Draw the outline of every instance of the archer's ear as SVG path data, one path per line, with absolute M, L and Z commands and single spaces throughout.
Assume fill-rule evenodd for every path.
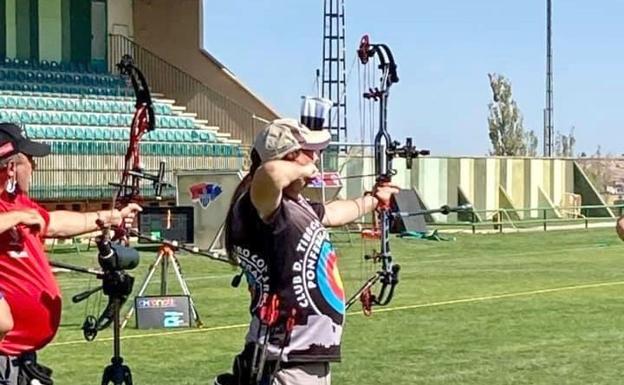
M 11 160 L 7 163 L 6 167 L 8 177 L 12 177 L 16 175 L 16 164 L 15 160 Z

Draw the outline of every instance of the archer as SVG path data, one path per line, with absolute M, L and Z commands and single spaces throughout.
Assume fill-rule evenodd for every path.
M 214 384 L 330 384 L 330 363 L 341 361 L 340 346 L 345 313 L 345 296 L 337 266 L 337 256 L 325 226 L 341 226 L 372 212 L 380 202 L 388 202 L 392 194 L 399 190 L 390 184 L 378 185 L 372 193 L 355 199 L 335 201 L 326 204 L 310 202 L 301 195 L 308 179 L 320 176 L 316 165 L 320 153 L 329 144 L 330 134 L 325 130 L 311 130 L 294 119 L 279 119 L 270 123 L 256 137 L 251 156 L 252 163 L 250 172 L 241 182 L 235 191 L 226 221 L 226 248 L 232 263 L 241 265 L 246 276 L 251 294 L 250 312 L 252 317 L 243 351 L 235 360 L 233 375 L 220 375 Z
M 110 225 L 118 225 L 126 221 L 131 221 L 141 209 L 137 204 L 129 204 L 120 210 L 112 210 L 81 213 L 68 211 L 47 211 L 29 198 L 28 194 L 33 172 L 36 167 L 34 158 L 48 156 L 51 148 L 46 144 L 30 141 L 16 124 L 0 122 L 0 291 L 12 313 L 13 327 L 0 342 L 0 384 L 15 385 L 37 379 L 43 384 L 52 384 L 51 370 L 36 363 L 36 352 L 46 346 L 56 334 L 61 319 L 61 296 L 59 287 L 49 265 L 44 248 L 44 238 L 66 238 L 98 230 L 97 221 Z

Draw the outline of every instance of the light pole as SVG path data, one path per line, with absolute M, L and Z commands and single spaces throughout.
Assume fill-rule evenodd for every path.
M 553 138 L 554 134 L 553 113 L 553 79 L 552 56 L 552 0 L 547 0 L 547 23 L 546 66 L 546 106 L 544 110 L 544 157 L 549 157 L 553 156 Z

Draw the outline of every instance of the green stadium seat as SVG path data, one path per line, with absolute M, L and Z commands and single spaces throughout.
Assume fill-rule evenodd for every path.
M 43 118 L 42 114 L 36 111 L 33 111 L 31 114 L 31 119 L 30 123 L 36 124 L 40 124 L 43 123 Z
M 64 137 L 67 139 L 78 139 L 76 136 L 76 132 L 74 128 L 72 127 L 68 127 L 64 129 Z
M 45 134 L 45 130 L 43 127 L 39 126 L 34 126 L 30 131 L 33 136 L 33 138 L 40 139 L 44 139 L 46 138 Z
M 56 125 L 58 125 L 62 124 L 63 118 L 62 113 L 60 112 L 49 112 L 48 115 L 48 123 Z
M 107 128 L 103 128 L 99 130 L 99 132 L 101 136 L 101 140 L 109 141 L 112 140 L 113 136 L 113 133 L 111 129 Z
M 54 109 L 56 110 L 63 111 L 68 110 L 68 109 L 66 105 L 65 99 L 61 98 L 54 98 Z
M 61 124 L 66 125 L 70 125 L 72 121 L 72 119 L 71 115 L 76 113 L 63 111 L 61 112 L 59 112 L 59 114 L 61 118 Z
M 198 131 L 196 130 L 188 130 L 187 132 L 189 139 L 190 142 L 198 142 L 200 141 L 200 137 Z
M 36 99 L 32 96 L 25 95 L 24 98 L 26 105 L 25 109 L 26 108 L 32 110 L 32 109 L 36 109 Z
M 8 96 L 6 99 L 6 108 L 12 109 L 17 108 L 18 100 L 19 99 L 13 96 Z
M 92 140 L 100 141 L 104 139 L 104 133 L 102 129 L 102 128 L 99 128 L 99 127 L 92 130 L 91 129 L 92 135 Z
M 22 109 L 26 109 L 28 105 L 26 98 L 22 97 L 19 97 L 17 100 L 17 108 Z
M 55 110 L 56 108 L 56 104 L 55 99 L 51 98 L 46 98 L 45 101 L 45 110 Z
M 75 128 L 75 135 L 77 139 L 82 140 L 89 139 L 88 136 L 88 132 L 92 131 L 91 129 L 81 128 L 83 127 L 79 127 Z
M 41 97 L 37 97 L 34 102 L 35 104 L 34 108 L 41 111 L 46 109 L 46 99 Z
M 89 123 L 90 126 L 97 126 L 99 123 L 98 115 L 96 114 L 90 113 L 92 114 L 86 114 L 88 115 Z
M 19 113 L 19 122 L 29 124 L 27 123 L 32 123 L 31 120 L 31 113 L 27 111 L 23 111 Z
M 102 126 L 108 126 L 113 127 L 120 126 L 119 121 L 118 115 L 116 114 L 102 114 L 101 117 Z
M 40 126 L 34 126 L 32 130 L 34 134 L 39 139 L 46 139 L 46 131 L 44 127 Z
M 79 117 L 80 125 L 87 126 L 89 125 L 89 118 L 87 114 L 81 113 L 74 113 Z

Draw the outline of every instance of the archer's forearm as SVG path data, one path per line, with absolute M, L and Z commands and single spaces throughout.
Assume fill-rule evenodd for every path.
M 331 202 L 325 205 L 325 215 L 323 219 L 323 224 L 326 226 L 341 226 L 350 223 L 363 216 L 372 212 L 376 207 L 378 202 L 376 198 L 370 195 L 365 195 L 365 196 L 349 200 L 339 200 Z
M 98 219 L 102 220 L 105 225 L 110 225 L 119 215 L 117 210 L 105 210 L 83 213 L 59 210 L 50 212 L 50 222 L 46 236 L 52 238 L 65 238 L 95 231 L 99 229 L 97 222 Z

